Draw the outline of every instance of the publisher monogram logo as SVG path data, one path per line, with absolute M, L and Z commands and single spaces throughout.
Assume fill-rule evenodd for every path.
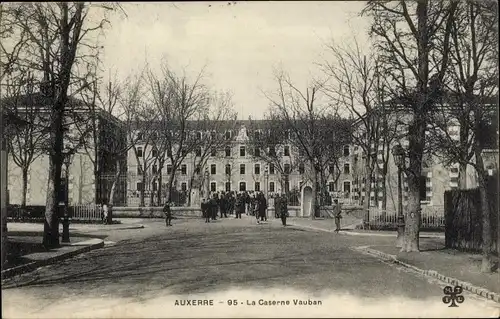
M 446 286 L 443 291 L 445 295 L 442 299 L 443 303 L 451 305 L 448 307 L 458 307 L 457 303 L 460 304 L 464 302 L 465 298 L 461 295 L 464 289 L 460 286 L 456 286 L 453 288 L 450 286 Z

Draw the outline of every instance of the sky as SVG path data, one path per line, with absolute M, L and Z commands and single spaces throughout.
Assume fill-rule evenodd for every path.
M 112 15 L 102 43 L 104 50 L 102 58 L 103 68 L 115 73 L 121 79 L 142 69 L 147 62 L 152 68 L 158 67 L 164 58 L 173 70 L 185 71 L 188 76 L 196 74 L 205 67 L 205 82 L 216 91 L 231 91 L 235 110 L 239 113 L 239 119 L 262 118 L 270 103 L 262 92 L 271 92 L 276 88 L 272 70 L 280 68 L 287 72 L 298 86 L 305 89 L 309 80 L 322 75 L 315 64 L 329 58 L 325 45 L 333 40 L 348 42 L 355 36 L 361 45 L 368 42 L 368 20 L 358 15 L 365 3 L 360 1 L 319 2 L 303 1 L 298 2 L 238 2 L 229 4 L 225 2 L 122 3 L 126 16 L 118 13 Z

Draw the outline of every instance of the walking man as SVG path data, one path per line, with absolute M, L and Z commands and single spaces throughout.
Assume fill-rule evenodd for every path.
M 242 214 L 245 210 L 245 203 L 244 199 L 243 194 L 238 194 L 236 198 L 236 204 L 235 202 L 236 208 L 236 218 L 237 218 L 241 219 Z
M 209 204 L 208 203 L 204 197 L 202 200 L 201 206 L 202 214 L 205 219 L 206 224 L 207 223 L 210 222 Z
M 286 218 L 288 217 L 288 213 L 287 200 L 286 196 L 283 196 L 279 197 L 279 209 L 280 209 L 279 213 L 283 226 L 286 226 Z
M 215 193 L 213 196 L 209 201 L 208 211 L 210 216 L 211 216 L 212 220 L 217 220 L 218 202 L 217 198 L 217 194 Z
M 341 215 L 341 207 L 339 201 L 338 203 L 338 199 L 335 199 L 334 202 L 334 215 L 336 227 L 335 233 L 336 232 L 338 233 L 340 230 L 340 225 L 342 216 Z
M 172 226 L 171 222 L 172 218 L 170 202 L 168 200 L 165 204 L 165 205 L 163 208 L 163 212 L 165 216 L 166 226 Z

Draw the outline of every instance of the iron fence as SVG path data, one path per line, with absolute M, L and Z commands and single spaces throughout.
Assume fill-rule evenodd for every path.
M 423 209 L 421 213 L 420 224 L 420 229 L 444 229 L 445 225 L 444 207 L 438 206 L 440 207 L 434 207 L 431 209 Z M 393 229 L 397 228 L 397 213 L 393 211 L 377 210 L 370 210 L 370 214 L 369 219 L 370 227 L 374 229 Z

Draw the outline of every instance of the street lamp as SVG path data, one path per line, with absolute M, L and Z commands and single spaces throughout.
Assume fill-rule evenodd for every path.
M 403 245 L 404 232 L 405 226 L 405 222 L 403 213 L 402 194 L 402 172 L 405 166 L 405 151 L 401 145 L 398 144 L 393 147 L 392 152 L 393 157 L 396 165 L 398 169 L 398 199 L 397 222 L 397 247 L 402 247 Z
M 62 242 L 70 242 L 69 229 L 68 203 L 69 199 L 68 200 L 69 193 L 68 195 L 69 189 L 69 167 L 71 159 L 71 155 L 67 154 L 64 158 L 65 172 L 65 182 L 64 199 L 64 203 L 63 205 L 59 205 L 63 210 L 63 223 Z

